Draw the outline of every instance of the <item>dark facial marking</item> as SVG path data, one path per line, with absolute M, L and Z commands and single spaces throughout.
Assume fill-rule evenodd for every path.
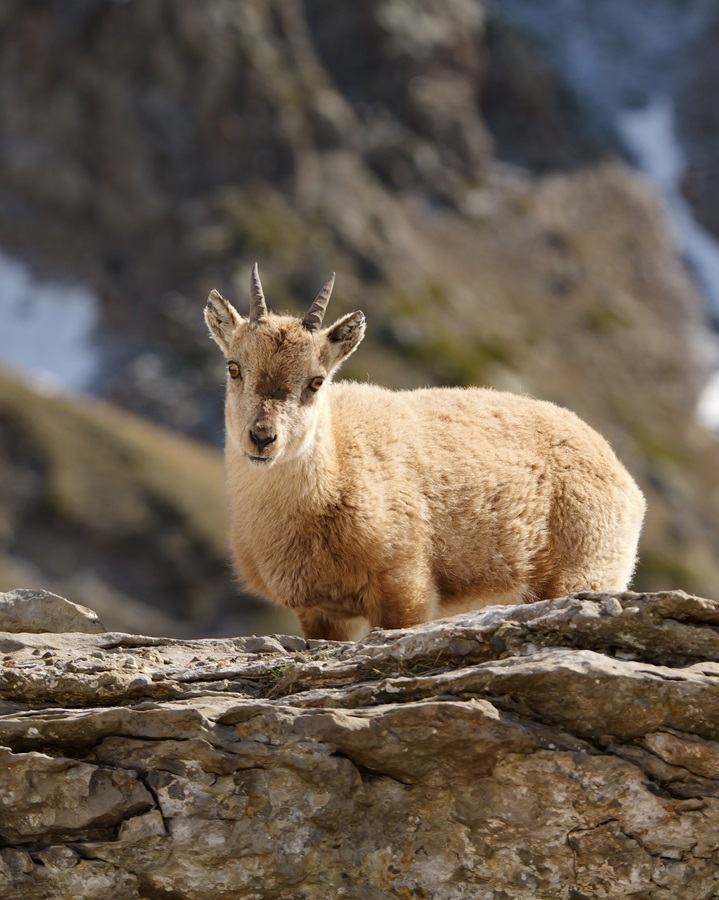
M 257 389 L 260 396 L 266 399 L 285 401 L 290 395 L 290 388 L 276 376 L 266 373 L 258 379 Z

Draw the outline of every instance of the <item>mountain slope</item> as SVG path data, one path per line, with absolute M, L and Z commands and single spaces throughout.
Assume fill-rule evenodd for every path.
M 98 340 L 105 363 L 93 389 L 129 409 L 215 443 L 222 441 L 220 361 L 200 317 L 205 295 L 215 286 L 244 308 L 252 262 L 258 258 L 270 306 L 297 311 L 308 304 L 333 268 L 339 274 L 329 316 L 362 307 L 368 318 L 368 337 L 344 374 L 396 387 L 474 383 L 521 391 L 569 405 L 607 436 L 648 494 L 649 512 L 636 583 L 643 589 L 682 587 L 711 597 L 719 593 L 719 445 L 694 417 L 703 366 L 694 338 L 702 320 L 702 304 L 666 230 L 664 211 L 644 181 L 614 157 L 615 144 L 591 125 L 566 86 L 527 45 L 512 45 L 483 1 L 372 0 L 351 5 L 319 0 L 209 0 L 205 4 L 58 2 L 25 4 L 11 0 L 0 11 L 0 33 L 7 48 L 0 58 L 0 111 L 7 132 L 0 149 L 0 243 L 49 276 L 82 279 L 97 291 L 102 308 Z M 497 161 L 491 128 L 506 159 L 539 158 L 538 173 Z M 127 499 L 127 515 L 154 522 L 146 506 Z M 537 154 L 508 152 L 510 142 L 537 142 Z M 172 589 L 152 601 L 169 609 Z
M 180 634 L 213 633 L 231 624 L 240 631 L 265 626 L 265 608 L 236 592 L 227 563 L 226 516 L 220 453 L 100 402 L 41 393 L 5 373 L 0 373 L 0 591 L 22 586 L 62 590 L 84 605 L 94 602 L 107 628 Z

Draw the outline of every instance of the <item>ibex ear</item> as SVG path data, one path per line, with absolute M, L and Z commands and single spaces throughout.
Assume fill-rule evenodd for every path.
M 357 347 L 365 335 L 365 317 L 362 311 L 357 311 L 344 316 L 324 331 L 326 342 L 324 353 L 329 370 L 333 368 L 349 356 Z
M 213 338 L 223 352 L 227 353 L 229 349 L 229 344 L 232 336 L 237 327 L 245 320 L 237 312 L 231 304 L 220 295 L 218 291 L 212 290 L 208 297 L 205 313 L 205 320 Z

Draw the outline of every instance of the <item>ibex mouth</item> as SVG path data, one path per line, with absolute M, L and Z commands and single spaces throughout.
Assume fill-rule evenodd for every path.
M 267 463 L 272 461 L 275 457 L 260 457 L 247 454 L 248 458 L 253 462 L 262 463 Z

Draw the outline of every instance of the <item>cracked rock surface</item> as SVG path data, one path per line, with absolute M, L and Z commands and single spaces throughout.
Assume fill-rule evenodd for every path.
M 498 607 L 401 631 L 375 631 L 353 645 L 282 636 L 183 641 L 107 633 L 0 633 L 0 898 L 214 900 L 218 898 L 409 898 L 507 900 L 622 898 L 699 900 L 719 894 L 719 603 L 676 592 L 652 594 L 585 594 L 518 607 Z

